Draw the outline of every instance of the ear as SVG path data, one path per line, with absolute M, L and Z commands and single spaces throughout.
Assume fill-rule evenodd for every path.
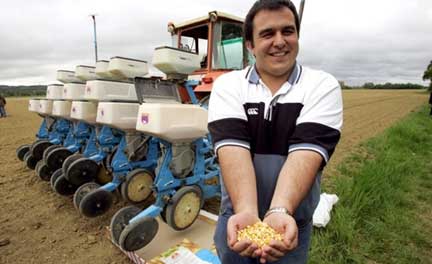
M 247 41 L 245 42 L 246 46 L 246 47 L 251 54 L 254 54 L 253 50 L 254 46 L 253 48 L 253 43 L 251 41 Z

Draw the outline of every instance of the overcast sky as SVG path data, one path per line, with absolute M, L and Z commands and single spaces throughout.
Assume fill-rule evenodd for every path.
M 122 56 L 151 61 L 153 50 L 157 46 L 170 44 L 170 36 L 166 29 L 169 21 L 178 22 L 204 15 L 213 10 L 218 10 L 244 17 L 254 1 L 250 0 L 180 0 L 121 0 L 1 0 L 0 31 L 0 84 L 13 85 L 49 84 L 55 81 L 57 69 L 73 70 L 77 64 L 94 65 L 93 26 L 89 14 L 96 13 L 99 59 L 108 59 L 113 56 Z M 358 85 L 371 81 L 376 83 L 395 82 L 409 82 L 425 84 L 421 78 L 426 67 L 432 59 L 432 0 L 306 0 L 306 4 L 301 31 L 299 62 L 304 65 L 330 72 L 338 79 L 352 85 Z M 301 0 L 292 0 L 298 6 Z

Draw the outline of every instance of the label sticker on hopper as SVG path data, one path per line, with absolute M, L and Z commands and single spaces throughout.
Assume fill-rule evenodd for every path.
M 141 122 L 144 124 L 148 124 L 149 122 L 149 114 L 145 113 L 144 112 L 141 116 Z

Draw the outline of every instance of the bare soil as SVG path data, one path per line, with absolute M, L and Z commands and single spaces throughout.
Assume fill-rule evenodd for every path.
M 61 197 L 53 192 L 49 184 L 37 178 L 34 171 L 27 169 L 23 163 L 16 158 L 15 150 L 19 145 L 34 142 L 34 136 L 41 122 L 41 118 L 34 114 L 27 111 L 28 98 L 8 98 L 7 110 L 10 117 L 0 119 L 0 263 L 130 263 L 126 256 L 111 244 L 106 235 L 105 227 L 109 225 L 111 216 L 124 204 L 118 204 L 104 216 L 94 219 L 90 219 L 80 216 L 74 207 L 71 198 Z M 326 171 L 326 175 L 332 175 L 336 166 L 358 143 L 379 133 L 410 112 L 427 103 L 428 94 L 417 91 L 377 91 L 349 90 L 343 92 L 344 100 L 344 127 L 341 141 Z
M 368 90 L 343 90 L 344 114 L 344 122 L 340 141 L 325 171 L 326 176 L 333 174 L 337 165 L 348 155 L 353 148 L 361 142 L 367 139 L 375 136 L 403 117 L 419 108 L 421 106 L 427 104 L 428 94 L 422 91 L 410 90 L 378 90 L 374 91 Z

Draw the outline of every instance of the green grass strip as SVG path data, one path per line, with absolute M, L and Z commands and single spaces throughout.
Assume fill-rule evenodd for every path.
M 310 263 L 432 263 L 432 118 L 429 114 L 430 109 L 423 107 L 421 111 L 413 113 L 379 136 L 368 141 L 360 146 L 358 151 L 345 160 L 338 168 L 339 175 L 328 180 L 322 190 L 331 193 L 335 193 L 341 198 L 332 211 L 332 218 L 328 226 L 324 229 L 315 229 L 311 246 Z

